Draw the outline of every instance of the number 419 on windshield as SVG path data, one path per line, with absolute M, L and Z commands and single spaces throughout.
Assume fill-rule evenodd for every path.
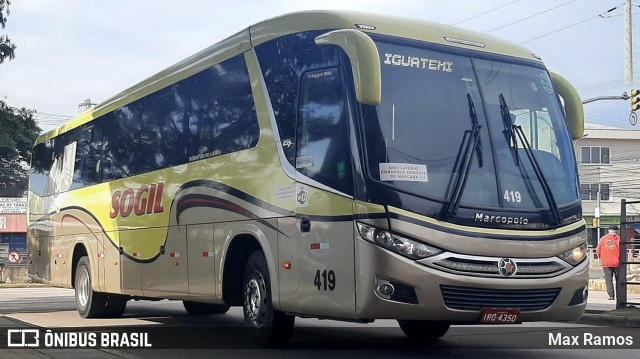
M 521 194 L 519 191 L 513 191 L 505 190 L 503 198 L 508 202 L 512 202 L 521 203 L 522 199 Z

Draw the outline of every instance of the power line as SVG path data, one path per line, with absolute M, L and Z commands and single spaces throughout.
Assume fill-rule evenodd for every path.
M 600 15 L 597 15 L 592 17 L 573 24 L 554 31 L 550 32 L 522 42 L 518 43 L 520 45 L 539 39 L 556 33 L 567 29 L 581 24 L 594 19 L 600 17 Z
M 625 14 L 616 14 L 618 15 L 613 15 L 603 16 L 601 15 L 602 18 L 610 18 L 623 16 Z M 640 14 L 640 13 L 633 13 L 633 15 L 637 15 Z M 634 24 L 633 26 L 635 27 L 636 25 Z
M 604 82 L 589 84 L 587 84 L 582 86 L 578 86 L 577 85 L 576 90 L 580 90 L 588 92 L 591 91 L 600 90 L 602 87 L 614 85 L 622 87 L 627 85 L 624 85 L 624 80 L 620 78 L 615 80 Z
M 589 18 L 567 26 L 553 31 L 519 43 L 520 45 L 539 39 L 556 33 L 592 20 L 599 17 L 604 18 L 605 18 L 604 15 L 617 9 L 621 6 L 620 5 L 606 11 L 603 13 Z
M 627 120 L 609 117 L 594 115 L 589 114 L 591 115 L 585 115 L 585 117 L 591 120 L 590 123 L 592 123 L 604 125 L 609 125 L 619 127 L 619 125 Z
M 35 121 L 41 126 L 48 126 L 46 127 L 52 126 L 56 127 L 63 124 L 67 123 L 73 116 L 64 115 L 60 114 L 56 114 L 43 112 L 37 112 L 33 115 Z
M 59 114 L 55 114 L 43 112 L 37 112 L 33 115 L 42 117 L 44 116 L 48 117 L 62 119 L 66 119 L 68 120 L 74 117 L 72 116 Z
M 614 89 L 619 88 L 625 87 L 625 88 L 629 86 L 638 85 L 640 84 L 640 81 L 636 81 L 629 85 L 622 84 L 618 85 L 616 85 L 604 86 L 599 88 L 595 88 L 591 90 L 586 90 L 582 92 L 591 93 L 600 92 L 604 90 Z
M 600 15 L 600 17 L 604 18 L 608 18 L 622 16 L 625 14 L 609 15 L 604 15 L 612 11 L 617 9 L 619 7 L 615 7 Z M 640 7 L 640 5 L 633 5 L 632 3 L 632 7 Z M 633 15 L 639 14 L 637 13 L 633 13 Z
M 511 2 L 497 7 L 493 9 L 489 10 L 485 12 L 471 17 L 458 22 L 453 24 L 453 25 L 457 25 L 468 21 L 487 14 L 517 2 L 521 0 L 516 0 Z
M 486 31 L 490 33 L 495 31 L 515 24 L 532 18 L 556 9 L 560 7 L 576 1 L 577 0 L 571 0 L 556 6 L 543 11 L 539 12 L 535 14 L 516 21 L 510 23 L 493 29 L 489 31 Z

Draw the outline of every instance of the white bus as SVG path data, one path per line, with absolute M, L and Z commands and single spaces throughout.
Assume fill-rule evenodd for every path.
M 455 324 L 574 320 L 585 311 L 589 268 L 585 259 L 586 240 L 572 140 L 583 135 L 583 109 L 577 93 L 564 78 L 549 72 L 536 54 L 508 42 L 453 27 L 415 20 L 346 12 L 302 12 L 266 20 L 200 52 L 97 105 L 61 127 L 39 137 L 34 148 L 30 181 L 28 237 L 31 275 L 55 286 L 75 288 L 78 311 L 82 317 L 121 317 L 129 299 L 180 299 L 189 314 L 219 314 L 240 305 L 255 341 L 262 346 L 282 345 L 290 338 L 296 316 L 368 322 L 383 318 L 397 319 L 402 330 L 411 338 L 434 341 Z

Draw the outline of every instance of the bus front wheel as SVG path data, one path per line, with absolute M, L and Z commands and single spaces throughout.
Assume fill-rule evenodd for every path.
M 84 256 L 79 261 L 76 268 L 75 281 L 75 298 L 78 312 L 82 318 L 95 318 L 102 317 L 105 311 L 108 297 L 105 293 L 97 292 L 92 289 L 92 280 L 90 266 L 88 257 Z
M 253 340 L 258 345 L 262 347 L 276 347 L 285 345 L 289 340 L 292 334 L 295 320 L 294 316 L 286 315 L 285 313 L 275 310 L 272 303 L 271 286 L 268 268 L 264 254 L 260 251 L 255 251 L 249 257 L 246 264 L 243 282 L 243 308 L 245 323 L 249 326 Z
M 420 320 L 398 320 L 399 326 L 408 338 L 412 340 L 429 341 L 433 341 L 445 335 L 450 327 L 448 323 Z

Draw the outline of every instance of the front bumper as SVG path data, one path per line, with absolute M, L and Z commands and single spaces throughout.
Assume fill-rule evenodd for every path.
M 356 315 L 358 320 L 389 319 L 424 320 L 445 321 L 455 323 L 479 323 L 482 309 L 496 307 L 495 302 L 510 303 L 500 306 L 521 310 L 521 321 L 568 321 L 578 319 L 586 308 L 586 298 L 581 295 L 588 284 L 588 261 L 584 261 L 576 267 L 555 277 L 547 278 L 488 278 L 468 276 L 441 271 L 421 264 L 390 252 L 362 239 L 356 239 L 356 258 L 368 258 L 356 262 Z M 375 288 L 382 282 L 399 284 L 403 295 L 384 299 Z M 462 304 L 452 304 L 451 289 L 462 300 Z M 548 306 L 539 300 L 539 296 L 547 296 Z M 446 302 L 442 292 L 448 293 Z M 483 296 L 487 298 L 486 305 L 483 304 Z

